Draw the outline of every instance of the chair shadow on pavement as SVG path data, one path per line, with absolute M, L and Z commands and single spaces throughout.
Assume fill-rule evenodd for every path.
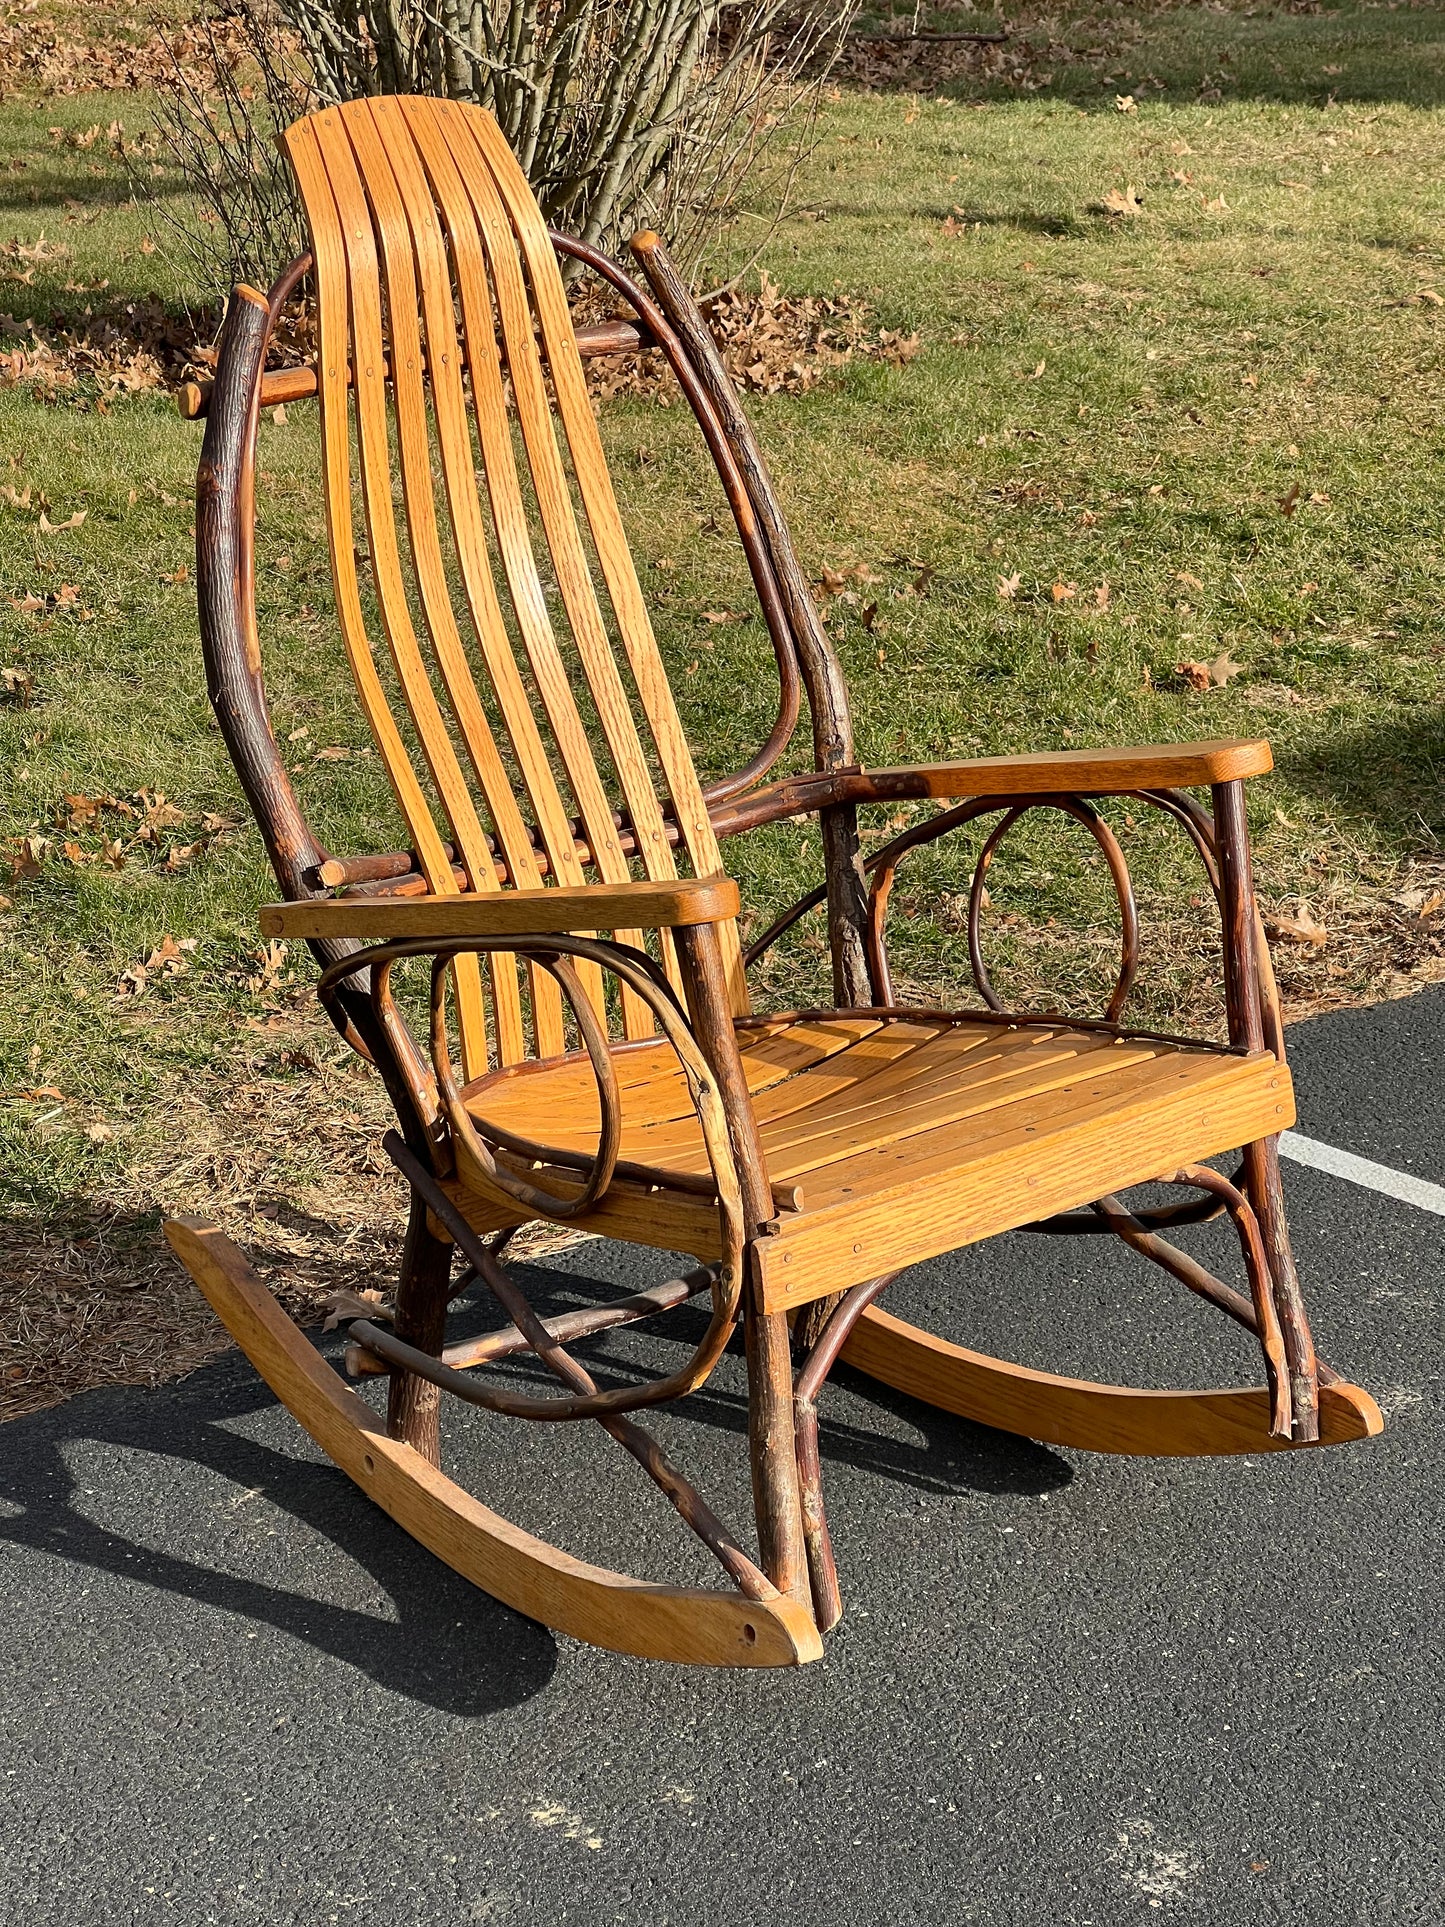
M 328 1462 L 295 1457 L 233 1429 L 230 1422 L 275 1405 L 274 1396 L 243 1358 L 230 1354 L 184 1381 L 153 1392 L 126 1387 L 83 1395 L 69 1404 L 14 1421 L 0 1433 L 0 1538 L 267 1625 L 357 1669 L 386 1690 L 462 1717 L 477 1717 L 525 1701 L 547 1686 L 558 1654 L 552 1634 L 493 1600 L 423 1550 Z M 157 1489 L 165 1499 L 178 1462 L 191 1461 L 280 1510 L 363 1566 L 394 1604 L 395 1618 L 336 1604 L 135 1542 L 87 1517 L 64 1448 L 81 1440 L 158 1456 Z M 157 1505 L 156 1525 L 174 1509 Z
M 464 1718 L 483 1716 L 529 1699 L 547 1686 L 559 1657 L 552 1633 L 495 1601 L 428 1554 L 325 1460 L 299 1457 L 248 1435 L 234 1423 L 277 1407 L 274 1396 L 242 1356 L 232 1353 L 181 1381 L 153 1390 L 122 1386 L 88 1393 L 0 1429 L 0 1539 L 269 1626 L 362 1672 L 385 1690 Z M 93 1494 L 71 1468 L 66 1448 L 84 1442 L 156 1458 L 156 1526 L 176 1514 L 171 1499 L 188 1461 L 269 1504 L 358 1563 L 395 1605 L 395 1618 L 339 1604 L 143 1544 L 89 1518 L 83 1501 Z M 824 1407 L 821 1444 L 824 1459 L 936 1494 L 968 1490 L 1026 1495 L 1057 1489 L 1073 1477 L 1067 1461 L 1032 1441 L 979 1426 L 924 1405 L 843 1368 L 837 1382 L 924 1435 L 922 1444 L 841 1419 Z M 704 1427 L 747 1438 L 747 1402 L 715 1382 L 686 1402 L 687 1415 Z M 570 1301 L 611 1296 L 616 1286 L 527 1266 L 536 1306 L 562 1288 Z M 688 1344 L 690 1334 L 674 1327 L 668 1335 Z M 678 1323 L 704 1321 L 685 1309 Z
M 933 1494 L 965 1491 L 1032 1496 L 1062 1488 L 1073 1479 L 1073 1467 L 1047 1446 L 942 1411 L 841 1364 L 832 1373 L 820 1399 L 820 1450 L 824 1463 L 843 1464 Z M 606 1300 L 617 1293 L 619 1282 L 519 1263 L 512 1271 L 539 1313 L 547 1315 Z M 722 1383 L 720 1372 L 678 1407 L 690 1421 L 746 1439 L 748 1418 L 745 1398 Z M 649 1327 L 649 1342 L 675 1345 L 679 1356 L 665 1361 L 669 1370 L 702 1338 L 708 1319 L 696 1303 L 678 1308 Z M 618 1332 L 579 1342 L 568 1348 L 585 1364 L 602 1390 L 622 1385 L 632 1377 L 608 1351 Z M 921 1444 L 897 1436 L 897 1429 L 872 1429 L 842 1416 L 845 1392 L 923 1435 Z M 540 1363 L 524 1356 L 511 1364 L 529 1390 L 546 1393 L 554 1384 Z M 742 1351 L 741 1333 L 735 1333 L 729 1350 Z

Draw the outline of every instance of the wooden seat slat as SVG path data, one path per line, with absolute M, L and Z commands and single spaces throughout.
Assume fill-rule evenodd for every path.
M 881 1116 L 869 1132 L 841 1133 L 823 1162 L 804 1148 L 792 1156 L 778 1153 L 766 1124 L 761 1131 L 775 1182 L 805 1176 L 802 1211 L 782 1215 L 777 1235 L 758 1246 L 770 1280 L 770 1308 L 800 1303 L 854 1281 L 1078 1204 L 1289 1125 L 1295 1116 L 1288 1072 L 1268 1053 L 1254 1056 L 1145 1040 L 1098 1041 L 1100 1032 L 1071 1033 L 1089 1049 L 1067 1061 L 1057 1056 L 1061 1026 L 1025 1032 L 1038 1063 L 1019 1080 L 969 1098 L 966 1090 L 929 1119 L 913 1113 L 901 1135 Z M 673 1191 L 614 1186 L 612 1195 L 580 1225 L 602 1234 L 709 1257 L 717 1255 L 716 1211 L 705 1199 Z M 455 1195 L 480 1226 L 507 1222 L 467 1191 L 464 1162 Z M 589 1153 L 596 1141 L 594 1129 L 562 1127 L 552 1142 Z M 624 1132 L 624 1155 L 637 1158 L 642 1142 L 661 1143 L 660 1135 L 633 1127 Z M 668 1168 L 700 1169 L 679 1134 Z M 795 1254 L 797 1289 L 784 1277 L 783 1252 Z M 804 1085 L 815 1072 L 805 1071 L 785 1082 Z
M 758 1084 L 752 1052 L 743 1047 L 767 1167 L 775 1183 L 805 1179 L 805 1216 L 878 1187 L 946 1179 L 1013 1134 L 1090 1128 L 1113 1107 L 1133 1105 L 1140 1090 L 1174 1097 L 1179 1088 L 1228 1082 L 1248 1060 L 1226 1053 L 1055 1025 L 1023 1028 L 898 1017 L 814 1060 Z M 590 1070 L 571 1064 L 486 1086 L 474 1097 L 476 1117 L 575 1152 L 591 1152 L 599 1119 Z M 665 1171 L 704 1173 L 708 1164 L 683 1085 L 662 1074 L 623 1085 L 622 1156 Z M 549 1107 L 545 1092 L 565 1076 L 567 1087 Z M 787 1032 L 768 1040 L 775 1055 Z M 1277 1078 L 1286 1077 L 1272 1059 L 1265 1060 Z

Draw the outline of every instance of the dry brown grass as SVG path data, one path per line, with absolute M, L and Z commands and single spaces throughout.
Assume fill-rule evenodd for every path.
M 366 1067 L 333 1062 L 334 1042 L 322 1021 L 301 1009 L 271 1039 L 311 1067 L 287 1082 L 243 1075 L 175 1088 L 161 1107 L 172 1155 L 136 1170 L 128 1186 L 103 1204 L 84 1198 L 48 1215 L 0 1220 L 0 1259 L 7 1285 L 0 1301 L 0 1423 L 107 1384 L 157 1384 L 189 1373 L 229 1344 L 227 1335 L 167 1246 L 161 1226 L 166 1215 L 198 1214 L 233 1236 L 288 1311 L 304 1325 L 317 1324 L 331 1293 L 391 1286 L 397 1276 L 406 1210 L 405 1187 L 379 1145 L 391 1116 L 379 1083 Z M 539 1255 L 576 1241 L 567 1230 L 538 1225 L 513 1243 L 518 1256 Z

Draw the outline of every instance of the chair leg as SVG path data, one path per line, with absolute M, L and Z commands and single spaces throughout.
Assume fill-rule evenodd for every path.
M 809 1598 L 793 1420 L 793 1383 L 790 1336 L 785 1313 L 764 1314 L 754 1283 L 747 1284 L 744 1325 L 749 1387 L 749 1449 L 762 1570 L 779 1592 L 806 1605 Z
M 1299 1443 L 1314 1442 L 1319 1439 L 1319 1379 L 1318 1364 L 1293 1255 L 1285 1211 L 1276 1139 L 1272 1137 L 1246 1147 L 1244 1154 L 1245 1189 L 1262 1231 L 1274 1286 L 1274 1293 L 1290 1375 L 1295 1438 Z
M 804 1537 L 814 1615 L 820 1633 L 829 1631 L 841 1620 L 843 1608 L 823 1496 L 818 1431 L 818 1401 L 829 1374 L 860 1315 L 899 1274 L 890 1273 L 835 1296 L 835 1308 L 810 1350 L 795 1382 L 794 1421 Z
M 396 1302 L 396 1337 L 434 1356 L 440 1356 L 444 1345 L 453 1246 L 430 1230 L 426 1204 L 413 1191 Z M 404 1441 L 435 1467 L 440 1467 L 440 1391 L 436 1386 L 407 1372 L 397 1371 L 390 1380 L 386 1427 L 391 1437 Z

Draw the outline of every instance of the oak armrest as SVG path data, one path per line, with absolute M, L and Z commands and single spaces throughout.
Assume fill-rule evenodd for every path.
M 1176 744 L 1043 752 L 910 767 L 864 770 L 863 781 L 875 787 L 881 798 L 930 796 L 943 798 L 1020 793 L 1112 794 L 1130 790 L 1208 786 L 1267 773 L 1273 767 L 1269 743 L 1261 739 L 1224 739 Z
M 715 833 L 722 839 L 786 818 L 841 805 L 1030 794 L 1102 796 L 1146 789 L 1210 786 L 1266 773 L 1273 767 L 1270 745 L 1262 739 L 1226 739 L 1178 744 L 1043 752 L 924 765 L 811 772 L 779 779 L 765 787 L 715 806 L 712 814 Z
M 265 936 L 292 939 L 354 938 L 366 941 L 524 936 L 585 930 L 652 929 L 721 922 L 737 916 L 740 906 L 737 884 L 728 876 L 657 882 L 648 881 L 400 898 L 321 898 L 263 906 L 259 923 Z

